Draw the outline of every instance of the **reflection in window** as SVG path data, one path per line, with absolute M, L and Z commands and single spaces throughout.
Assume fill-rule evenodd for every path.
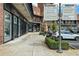
M 4 22 L 5 20 L 4 25 L 4 42 L 5 42 L 11 39 L 11 14 L 6 11 L 4 13 Z

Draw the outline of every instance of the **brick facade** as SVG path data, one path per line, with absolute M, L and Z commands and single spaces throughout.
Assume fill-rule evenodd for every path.
M 34 15 L 36 15 L 40 16 L 40 9 L 38 7 L 34 6 L 33 7 L 33 11 Z
M 79 14 L 77 14 L 77 19 L 79 23 Z
M 79 31 L 79 14 L 77 14 L 77 25 Z
M 3 5 L 4 4 L 0 3 L 0 44 L 4 43 L 3 42 Z
M 43 3 L 38 3 L 38 6 L 40 10 L 40 16 L 43 16 L 44 8 Z

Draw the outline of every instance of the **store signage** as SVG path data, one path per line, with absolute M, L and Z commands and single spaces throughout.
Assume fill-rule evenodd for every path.
M 56 4 L 44 4 L 44 21 L 49 21 L 58 20 L 58 8 Z
M 63 11 L 62 20 L 76 20 L 76 16 L 75 9 L 75 5 L 73 4 L 63 4 Z

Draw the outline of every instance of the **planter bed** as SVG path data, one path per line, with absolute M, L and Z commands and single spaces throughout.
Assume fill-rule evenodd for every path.
M 46 45 L 51 49 L 58 49 L 59 47 L 59 40 L 58 42 L 55 38 L 47 37 L 46 36 L 45 41 Z M 62 41 L 61 45 L 63 50 L 68 50 L 69 49 L 69 45 L 68 42 Z

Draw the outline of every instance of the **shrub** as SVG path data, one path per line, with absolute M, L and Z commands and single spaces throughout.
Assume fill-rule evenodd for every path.
M 53 48 L 54 49 L 55 48 L 56 50 L 56 46 L 54 46 L 58 43 L 54 41 L 56 40 L 52 40 L 51 38 L 47 38 L 46 40 L 46 44 L 47 44 L 49 48 Z
M 70 43 L 66 42 L 63 41 L 61 45 L 62 47 L 62 49 L 69 49 L 69 44 Z
M 50 28 L 53 32 L 54 33 L 58 30 L 58 26 L 56 22 L 52 22 L 52 25 L 51 23 Z
M 45 40 L 45 42 L 49 48 L 54 49 L 58 49 L 59 47 L 59 41 L 55 41 L 55 39 L 50 38 L 52 37 L 47 37 Z M 69 45 L 68 42 L 62 41 L 61 46 L 63 47 L 61 48 L 65 50 L 69 49 Z
M 52 40 L 59 41 L 57 40 L 59 39 L 54 36 L 46 36 L 46 38 L 51 38 Z
M 51 37 L 46 37 L 45 39 L 45 43 L 47 43 L 47 41 L 51 39 Z

